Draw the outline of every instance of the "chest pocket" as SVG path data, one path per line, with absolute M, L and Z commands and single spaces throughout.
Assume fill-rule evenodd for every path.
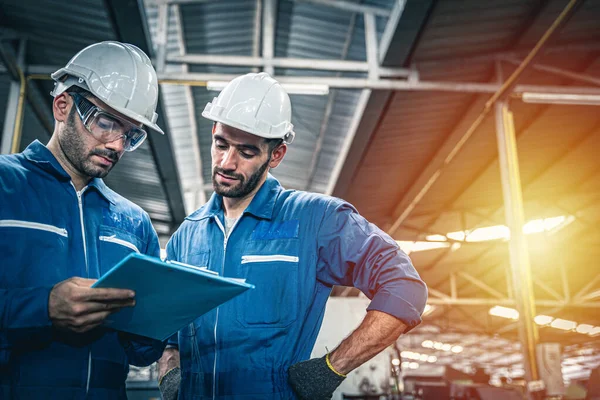
M 299 267 L 299 257 L 282 254 L 263 254 L 259 255 L 243 255 L 241 261 L 242 270 L 245 270 L 246 280 L 256 288 L 248 291 L 242 295 L 237 303 L 237 317 L 239 322 L 246 327 L 262 327 L 283 328 L 294 322 L 298 318 L 299 296 L 298 283 Z
M 0 221 L 0 253 L 3 259 L 3 267 L 0 276 L 1 287 L 15 287 L 36 286 L 54 284 L 71 276 L 82 273 L 68 262 L 68 250 L 69 236 L 67 231 L 64 227 L 30 221 L 5 219 Z M 55 268 L 48 268 L 48 266 L 58 266 Z
M 99 244 L 100 276 L 107 272 L 124 258 L 131 253 L 141 253 L 141 250 L 145 248 L 145 243 L 135 235 L 117 228 L 104 225 L 100 227 Z

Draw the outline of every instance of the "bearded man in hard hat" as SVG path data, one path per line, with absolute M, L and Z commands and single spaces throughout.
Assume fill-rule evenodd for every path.
M 150 130 L 157 134 L 164 134 L 156 124 L 158 89 L 156 74 L 147 55 L 133 45 L 116 42 L 103 42 L 89 46 L 75 55 L 65 67 L 51 75 L 55 82 L 52 107 L 55 123 L 54 132 L 47 146 L 35 140 L 21 153 L 0 157 L 0 253 L 3 261 L 0 270 L 0 399 L 126 399 L 125 382 L 130 364 L 145 366 L 157 360 L 165 347 L 162 342 L 100 327 L 109 314 L 135 304 L 134 293 L 128 290 L 90 288 L 94 282 L 128 254 L 135 251 L 154 256 L 159 256 L 159 242 L 147 213 L 106 186 L 101 178 L 107 175 L 125 152 L 131 152 L 141 145 Z
M 165 398 L 176 398 L 180 376 L 179 399 L 305 399 L 316 400 L 329 398 L 348 373 L 390 345 L 402 334 L 418 325 L 427 300 L 426 287 L 406 255 L 388 235 L 366 220 L 348 202 L 323 195 L 284 189 L 269 172 L 281 163 L 294 137 L 289 96 L 278 82 L 265 73 L 252 73 L 233 79 L 205 109 L 202 115 L 213 121 L 211 154 L 214 193 L 209 201 L 186 219 L 167 245 L 167 258 L 198 266 L 206 266 L 224 276 L 245 279 L 256 287 L 195 320 L 171 339 L 159 365 L 160 386 Z M 355 286 L 372 300 L 363 323 L 334 350 L 321 358 L 308 360 L 320 328 L 326 303 L 333 285 Z

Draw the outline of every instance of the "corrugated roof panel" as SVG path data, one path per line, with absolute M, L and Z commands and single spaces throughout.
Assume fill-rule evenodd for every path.
M 88 45 L 98 41 L 115 39 L 115 35 L 102 0 L 88 0 L 75 2 L 64 0 L 57 0 L 46 6 L 40 6 L 40 0 L 4 0 L 0 6 L 0 20 L 3 26 L 11 28 L 19 32 L 27 33 L 29 39 L 27 44 L 28 64 L 59 65 L 64 64 L 79 50 Z
M 180 4 L 184 53 L 191 54 L 203 54 L 252 55 L 254 36 L 254 26 L 255 2 L 235 0 L 194 4 Z M 219 94 L 216 92 L 207 90 L 203 87 L 192 87 L 190 91 L 195 115 L 197 138 L 202 165 L 202 178 L 206 188 L 212 181 L 211 153 L 210 155 L 212 122 L 200 116 L 206 104 Z M 216 66 L 190 65 L 189 72 L 200 72 L 230 74 L 241 74 L 249 72 L 249 68 Z M 206 190 L 206 196 L 210 195 L 211 190 Z M 188 151 L 194 147 L 190 142 Z
M 306 189 L 321 193 L 325 192 L 329 183 L 331 172 L 334 168 L 341 149 L 348 134 L 354 116 L 354 112 L 361 92 L 360 90 L 335 90 L 330 92 L 330 96 L 335 96 L 335 100 L 333 104 L 322 147 L 319 154 L 313 180 L 310 186 Z
M 330 118 L 324 133 L 324 138 L 312 181 L 308 169 L 313 157 L 325 110 L 329 101 L 327 97 L 311 96 L 304 96 L 304 102 L 298 103 L 292 95 L 293 121 L 298 133 L 296 141 L 291 145 L 289 153 L 285 160 L 274 174 L 294 175 L 294 180 L 287 176 L 284 182 L 291 187 L 322 192 L 326 189 L 342 144 L 348 132 L 354 111 L 360 94 L 360 90 L 331 90 L 329 96 L 332 101 Z M 279 3 L 275 56 L 324 59 L 344 59 L 365 60 L 363 20 L 362 15 L 322 5 L 284 0 Z M 339 72 L 283 70 L 277 72 L 285 75 L 318 76 L 342 76 Z M 383 7 L 387 5 L 391 8 L 393 2 L 381 1 L 371 4 Z M 305 171 L 299 178 L 297 171 Z M 377 32 L 381 35 L 383 27 Z
M 186 52 L 194 54 L 217 54 L 240 55 L 251 55 L 253 46 L 255 1 L 231 0 L 223 0 L 223 1 L 194 4 L 180 4 L 181 10 L 183 33 Z
M 286 1 L 280 1 L 278 7 L 275 48 L 275 56 L 286 57 L 315 58 L 328 59 L 343 58 L 345 43 L 352 39 L 348 37 L 351 15 L 332 8 L 305 3 Z M 254 3 L 246 2 L 225 2 L 218 4 L 198 4 L 182 6 L 184 33 L 188 53 L 251 55 L 254 26 L 254 19 L 249 17 L 254 14 Z M 302 96 L 292 95 L 293 119 L 297 135 L 294 143 L 290 146 L 286 159 L 273 173 L 286 187 L 305 188 L 308 182 L 308 168 L 315 147 L 328 97 L 316 96 Z M 211 175 L 210 160 L 210 121 L 206 121 L 197 115 L 198 132 L 204 167 L 203 175 L 206 182 L 210 182 Z M 340 147 L 330 149 L 329 142 L 338 143 L 342 140 L 334 135 L 345 135 L 346 131 L 342 125 L 327 133 L 322 151 L 329 156 L 318 158 L 329 166 L 333 164 L 330 154 Z M 207 72 L 240 74 L 248 72 L 248 68 L 193 66 L 190 70 L 194 72 Z M 208 92 L 202 88 L 194 88 L 193 93 L 197 111 L 199 115 L 206 103 L 216 96 L 217 92 Z M 311 75 L 332 76 L 335 72 L 277 70 L 277 74 L 292 75 Z M 220 17 L 223 7 L 234 8 L 239 15 L 235 29 L 231 30 L 231 14 L 224 19 Z M 354 108 L 356 104 L 346 99 L 338 105 L 333 105 L 332 119 L 337 118 L 337 113 L 348 114 L 352 112 L 339 108 L 343 106 Z M 320 182 L 312 186 L 324 190 L 328 177 L 320 176 Z M 318 162 L 317 171 L 322 172 L 322 161 Z M 297 172 L 305 171 L 304 175 Z
M 474 185 L 455 202 L 457 207 L 473 207 L 497 202 L 493 199 L 501 199 L 500 177 L 497 163 L 493 162 L 497 155 L 497 148 L 494 118 L 493 112 L 474 134 L 454 160 L 442 173 L 440 177 L 420 203 L 418 209 L 422 211 L 426 209 L 443 209 L 457 196 L 469 186 Z M 518 138 L 517 146 L 523 154 L 532 155 L 538 153 L 547 157 L 551 155 L 553 151 L 539 153 L 544 147 L 543 143 L 556 143 L 562 133 L 555 128 L 562 126 L 569 131 L 576 127 L 571 120 L 572 112 L 568 107 L 563 109 L 565 120 L 559 116 L 554 116 L 550 110 L 544 111 L 546 107 L 539 105 L 528 105 L 517 102 L 512 102 L 511 107 L 516 111 L 515 118 L 516 130 Z M 556 78 L 551 75 L 531 72 L 527 77 L 525 83 L 538 84 L 550 84 L 565 83 L 566 79 Z M 521 163 L 522 179 L 523 185 L 527 182 L 530 176 L 534 176 L 541 160 L 532 160 L 526 159 Z M 521 133 L 533 119 L 542 117 L 541 123 L 551 129 L 541 129 L 537 135 L 531 130 Z M 582 60 L 574 57 L 570 61 L 561 61 L 573 70 L 582 66 Z M 527 141 L 528 133 L 533 135 L 534 139 Z
M 451 57 L 457 57 L 482 53 L 488 53 L 505 49 L 514 42 L 528 16 L 534 11 L 539 2 L 534 0 L 517 0 L 498 2 L 482 2 L 478 0 L 445 1 L 438 2 L 422 35 L 414 55 L 414 61 L 434 58 Z
M 75 2 L 63 0 L 44 2 L 37 0 L 5 0 L 0 6 L 0 21 L 3 26 L 11 28 L 17 32 L 22 32 L 28 38 L 26 63 L 30 65 L 48 65 L 59 66 L 64 65 L 80 50 L 86 46 L 96 42 L 116 39 L 114 28 L 107 12 L 105 2 L 101 0 L 83 0 Z M 107 184 L 125 197 L 136 202 L 148 211 L 152 217 L 164 222 L 169 222 L 171 218 L 166 199 L 153 158 L 147 142 L 135 152 L 126 154 L 106 179 Z M 48 134 L 39 123 L 27 104 L 25 111 L 22 148 L 38 137 L 45 144 L 49 138 Z M 52 97 L 48 94 L 52 86 L 52 82 L 46 80 L 29 83 L 38 86 L 42 95 L 46 94 L 49 108 Z
M 198 207 L 195 195 L 202 185 L 202 168 L 198 154 L 199 150 L 194 137 L 195 133 L 194 111 L 193 98 L 189 87 L 181 85 L 163 84 L 160 88 L 166 111 L 169 125 L 169 132 L 171 136 L 182 189 L 185 198 L 186 212 L 190 213 Z M 166 50 L 167 54 L 184 54 L 180 6 L 171 6 L 169 12 L 169 18 Z M 156 36 L 158 32 L 158 7 L 146 1 L 146 13 L 149 23 L 149 27 L 155 47 L 156 54 Z M 168 72 L 186 72 L 186 66 L 179 64 L 167 64 L 164 70 Z
M 356 185 L 347 192 L 347 198 L 372 219 L 382 224 L 393 211 L 396 204 L 432 158 L 470 102 L 474 95 L 461 93 L 406 92 L 401 91 L 394 94 L 385 115 L 380 124 L 376 135 L 372 140 L 355 179 Z M 480 79 L 488 75 L 488 69 L 479 65 L 473 65 L 452 72 L 452 79 L 458 81 L 470 75 Z M 368 199 L 364 197 L 365 192 L 371 193 Z
M 600 13 L 600 2 L 596 1 L 584 1 L 568 21 L 552 40 L 553 44 L 564 44 L 576 42 L 597 43 L 600 38 L 600 24 L 598 24 L 598 16 Z M 564 9 L 568 2 L 561 0 L 550 0 L 542 11 L 536 21 L 519 41 L 519 47 L 526 48 L 532 48 L 534 45 L 542 36 Z

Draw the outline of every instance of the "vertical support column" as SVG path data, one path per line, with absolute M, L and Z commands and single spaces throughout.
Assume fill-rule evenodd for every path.
M 361 94 L 357 103 L 352 120 L 333 169 L 330 176 L 326 191 L 327 196 L 332 194 L 346 160 L 364 113 L 372 93 L 372 89 L 362 89 Z
M 372 13 L 366 12 L 364 15 L 365 41 L 366 47 L 366 57 L 369 69 L 368 74 L 369 80 L 374 80 L 378 79 L 379 72 L 378 71 L 378 56 L 377 43 L 376 24 L 375 17 Z
M 565 303 L 569 303 L 571 299 L 570 291 L 569 286 L 569 282 L 564 263 L 561 262 L 559 266 L 560 270 L 561 277 L 563 289 L 563 293 L 564 301 Z
M 252 44 L 252 56 L 256 58 L 260 58 L 260 45 L 261 29 L 262 7 L 262 0 L 256 0 L 255 3 L 254 26 L 254 32 Z M 255 67 L 251 69 L 253 73 L 259 72 L 259 68 Z
M 505 271 L 505 277 L 507 289 L 507 292 L 508 298 L 513 299 L 515 298 L 514 292 L 512 286 L 511 279 L 512 281 L 511 273 L 511 269 L 510 264 L 508 265 L 503 265 L 503 267 Z
M 20 143 L 24 110 L 23 111 L 26 92 L 26 81 L 23 75 L 23 71 L 25 63 L 25 55 L 26 43 L 25 39 L 20 39 L 16 63 L 17 63 L 14 73 L 13 80 L 10 85 L 3 129 L 2 140 L 0 144 L 0 154 L 8 154 L 18 152 Z M 9 43 L 5 43 L 6 48 L 2 52 L 11 52 Z M 11 67 L 6 65 L 7 71 Z M 4 62 L 8 62 L 6 56 Z
M 510 262 L 512 273 L 513 290 L 519 315 L 519 335 L 522 347 L 527 382 L 539 380 L 536 355 L 536 347 L 538 339 L 537 327 L 534 323 L 535 307 L 529 257 L 526 239 L 523 232 L 524 219 L 523 202 L 513 117 L 505 101 L 499 101 L 495 105 L 496 128 L 499 156 L 501 178 L 503 193 L 506 221 L 511 233 L 509 245 Z
M 457 299 L 457 291 L 456 278 L 456 274 L 453 272 L 451 272 L 450 275 L 450 280 L 451 294 L 451 298 L 453 299 Z
M 274 56 L 274 39 L 275 25 L 276 21 L 275 17 L 277 10 L 277 0 L 265 0 L 263 12 L 263 22 L 262 31 L 263 35 L 262 46 L 262 55 L 264 62 L 264 72 L 266 72 L 272 76 L 274 75 L 274 68 L 272 64 L 272 60 Z
M 156 57 L 156 66 L 157 72 L 164 72 L 165 68 L 167 52 L 168 31 L 169 13 L 169 9 L 170 5 L 167 3 L 160 3 L 158 11 L 158 23 L 156 39 L 157 48 Z

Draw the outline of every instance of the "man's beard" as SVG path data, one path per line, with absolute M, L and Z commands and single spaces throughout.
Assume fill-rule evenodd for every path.
M 233 198 L 244 198 L 254 190 L 257 186 L 266 169 L 267 169 L 271 159 L 270 155 L 266 162 L 254 173 L 247 180 L 240 174 L 225 170 L 215 166 L 213 169 L 213 174 L 212 179 L 213 183 L 213 187 L 216 193 L 224 197 Z M 239 180 L 234 186 L 227 186 L 217 183 L 216 176 L 217 173 Z
M 73 108 L 69 114 L 65 127 L 62 133 L 59 137 L 59 143 L 62 150 L 68 160 L 77 171 L 86 176 L 93 178 L 101 178 L 105 177 L 119 160 L 119 156 L 116 152 L 106 149 L 95 149 L 88 153 L 87 152 L 84 139 L 75 126 L 75 109 Z M 93 163 L 90 158 L 94 155 L 102 156 L 112 161 L 112 165 L 104 168 Z M 85 131 L 84 135 L 92 135 Z

